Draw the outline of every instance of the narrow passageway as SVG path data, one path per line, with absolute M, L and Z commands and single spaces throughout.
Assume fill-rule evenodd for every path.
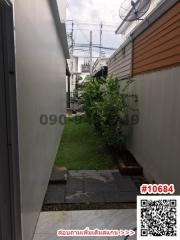
M 142 181 L 143 183 L 143 176 L 124 175 L 120 171 L 119 166 L 111 151 L 107 146 L 102 136 L 96 132 L 92 124 L 83 117 L 78 120 L 74 118 L 68 118 L 55 161 L 45 198 L 41 214 L 38 223 L 35 235 L 33 240 L 80 239 L 84 239 L 82 236 L 69 236 L 68 238 L 64 236 L 58 237 L 56 232 L 60 229 L 65 230 L 82 230 L 87 228 L 92 230 L 96 229 L 105 230 L 103 229 L 116 230 L 134 229 L 136 225 L 136 198 L 139 193 L 139 188 Z M 110 240 L 113 236 L 106 236 L 102 237 L 96 236 L 86 236 L 85 239 L 99 239 Z M 117 236 L 112 238 L 125 240 L 125 236 Z M 132 235 L 131 240 L 136 239 L 136 235 Z
M 74 209 L 81 209 L 81 205 L 85 209 L 96 209 L 104 207 L 112 209 L 112 204 L 120 204 L 125 203 L 127 204 L 136 203 L 136 197 L 139 192 L 139 185 L 136 180 L 137 176 L 122 175 L 119 170 L 117 162 L 114 159 L 112 154 L 108 149 L 107 145 L 104 142 L 102 137 L 96 133 L 93 126 L 85 119 L 81 117 L 80 121 L 69 119 L 66 124 L 55 162 L 55 166 L 53 170 L 45 198 L 43 208 L 44 211 Z

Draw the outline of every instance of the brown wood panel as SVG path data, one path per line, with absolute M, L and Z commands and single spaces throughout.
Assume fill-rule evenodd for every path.
M 136 47 L 141 46 L 143 44 L 148 42 L 148 40 L 150 40 L 154 38 L 156 39 L 157 37 L 157 33 L 162 34 L 159 36 L 163 36 L 168 30 L 169 32 L 180 25 L 180 15 L 178 14 L 173 18 L 172 18 L 164 24 L 159 28 L 158 28 L 152 32 L 147 35 L 148 36 L 143 36 L 143 38 L 142 39 L 138 39 L 137 43 L 135 39 L 135 41 Z
M 167 68 L 169 66 L 180 64 L 180 13 L 179 15 L 180 9 L 180 3 L 178 3 L 162 16 L 153 24 L 134 40 L 133 55 L 133 73 L 134 75 L 163 68 Z
M 165 14 L 153 24 L 148 28 L 149 29 L 145 31 L 143 35 L 138 36 L 138 40 L 139 42 L 144 38 L 146 37 L 157 29 L 159 29 L 163 27 L 165 23 L 166 24 L 170 19 L 172 19 L 178 15 L 180 11 L 180 3 L 178 3 Z
M 157 62 L 163 59 L 167 59 L 173 57 L 171 56 L 175 56 L 180 55 L 178 52 L 180 51 L 180 46 L 178 46 L 173 48 L 172 48 L 161 53 L 155 55 L 145 60 L 143 60 L 133 63 L 137 66 L 136 67 L 147 65 L 152 63 Z
M 152 71 L 152 67 L 154 71 L 155 70 L 160 70 L 160 69 L 169 67 L 179 65 L 180 61 L 180 55 L 175 55 L 177 56 L 173 56 L 170 58 L 164 59 L 159 61 L 152 64 L 144 65 L 146 66 L 136 67 L 134 70 L 135 74 L 134 75 L 140 74 L 143 73 Z
M 180 53 L 180 44 L 179 46 L 180 40 L 180 35 L 179 37 L 168 42 L 169 48 L 167 47 L 167 43 L 164 44 L 159 46 L 160 47 L 153 49 L 152 47 L 151 51 L 146 52 L 141 54 L 134 59 L 134 64 L 137 64 L 142 62 L 143 61 L 147 61 L 145 62 L 151 61 L 155 61 L 157 59 L 162 57 L 163 56 L 167 57 L 167 56 L 171 55 L 175 52 L 176 55 L 179 51 Z
M 180 19 L 179 22 L 170 27 L 165 31 L 157 32 L 155 36 L 152 37 L 152 38 L 137 46 L 137 44 L 135 44 L 134 49 L 134 53 L 137 54 L 140 52 L 138 51 L 142 49 L 142 45 L 143 43 L 143 47 L 146 48 L 150 46 L 151 48 L 153 45 L 153 48 L 170 40 L 173 38 L 175 38 L 180 35 Z

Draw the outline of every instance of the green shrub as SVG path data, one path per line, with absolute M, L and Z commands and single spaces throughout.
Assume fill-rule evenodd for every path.
M 123 151 L 126 147 L 129 129 L 129 127 L 133 124 L 129 121 L 133 111 L 137 110 L 135 106 L 133 106 L 137 99 L 136 95 L 129 93 L 129 87 L 133 81 L 128 81 L 122 89 L 118 80 L 111 77 L 106 78 L 108 79 L 103 79 L 99 80 L 93 79 L 86 83 L 82 96 L 85 111 L 87 116 L 93 123 L 97 130 L 101 133 L 105 140 L 108 145 L 119 151 Z
M 84 110 L 87 116 L 94 124 L 97 130 L 100 131 L 100 122 L 101 120 L 99 114 L 99 102 L 100 104 L 103 100 L 102 95 L 103 97 L 103 92 L 101 86 L 102 88 L 103 83 L 105 83 L 105 79 L 99 80 L 92 78 L 87 82 L 85 83 L 84 90 L 81 97 L 82 98 L 82 102 L 84 106 Z

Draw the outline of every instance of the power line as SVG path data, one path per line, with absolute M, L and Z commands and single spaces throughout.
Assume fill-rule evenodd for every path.
M 90 57 L 89 66 L 90 64 L 90 73 L 92 76 L 92 63 L 93 65 L 92 58 L 93 47 L 92 38 L 92 31 L 90 31 L 90 43 L 89 47 Z
M 85 59 L 89 59 L 89 56 L 78 56 L 78 58 Z M 96 59 L 100 56 L 94 56 L 91 58 Z
M 100 29 L 100 43 L 99 56 L 101 59 L 101 54 L 102 40 L 102 35 L 103 31 L 102 33 L 103 28 L 103 24 L 101 22 Z
M 106 47 L 95 45 L 92 44 L 92 47 L 95 48 L 105 49 L 109 50 L 113 50 L 113 51 L 117 49 L 115 48 Z M 82 47 L 86 48 L 90 46 L 86 44 L 75 44 L 76 47 Z
M 66 3 L 67 7 L 70 11 L 71 15 L 73 18 L 73 21 L 71 19 L 71 23 L 72 22 L 74 22 L 79 28 L 79 30 L 88 43 L 89 43 L 89 40 L 86 35 L 83 31 L 78 23 L 78 22 L 75 17 L 73 17 L 73 14 L 72 10 L 68 2 L 68 0 L 66 0 Z M 86 57 L 88 53 L 86 51 L 86 55 L 85 58 L 88 58 Z
M 79 26 L 79 30 L 81 31 L 82 34 L 89 43 L 89 40 L 82 30 L 80 30 L 80 28 L 79 24 L 76 18 L 74 17 L 73 16 L 72 10 L 68 2 L 68 0 L 66 0 L 66 4 L 71 13 L 71 14 L 73 18 L 74 19 L 70 21 L 74 21 L 76 24 L 77 25 Z
M 89 44 L 84 43 L 86 44 L 82 43 L 76 43 L 76 47 L 78 45 L 85 46 L 89 46 Z M 92 44 L 92 46 L 101 46 L 98 44 Z
M 83 31 L 81 30 L 86 31 L 90 31 L 90 29 L 85 28 L 87 29 L 82 28 L 84 29 L 79 29 L 77 28 L 73 30 L 78 31 Z M 115 30 L 102 29 L 102 32 L 115 32 Z M 99 32 L 101 32 L 101 30 L 95 29 L 91 30 L 94 32 L 94 31 Z
M 76 48 L 78 49 L 74 49 L 74 51 L 78 51 L 84 53 L 88 53 L 89 51 L 89 49 L 80 49 Z M 95 49 L 94 49 L 93 52 L 99 52 L 98 48 L 97 50 Z M 106 54 L 106 52 L 102 51 L 103 54 Z
M 81 25 L 85 25 L 98 26 L 101 24 L 99 23 L 95 23 L 81 22 L 78 21 L 78 24 Z M 117 25 L 115 23 L 114 25 L 110 24 L 103 23 L 103 26 L 113 27 L 116 28 L 117 26 L 119 23 L 117 23 Z M 70 24 L 68 23 L 74 20 L 66 20 L 66 24 Z
M 115 32 L 115 30 L 111 30 L 111 29 L 116 27 L 117 26 L 113 24 L 101 23 L 92 23 L 76 21 L 78 20 L 74 17 L 72 9 L 69 4 L 68 0 L 66 0 L 66 3 L 67 7 L 69 10 L 73 19 L 69 19 L 66 21 L 66 25 L 67 29 L 70 25 L 69 25 L 70 23 L 72 27 L 71 31 L 71 37 L 70 35 L 71 41 L 71 46 L 68 47 L 71 48 L 72 48 L 72 54 L 73 52 L 74 51 L 83 53 L 87 56 L 80 57 L 80 56 L 77 57 L 81 58 L 89 58 L 87 59 L 98 58 L 91 55 L 93 54 L 89 54 L 92 56 L 88 56 L 88 52 L 98 52 L 100 57 L 102 52 L 102 54 L 106 54 L 105 50 L 107 53 L 116 50 L 115 48 L 105 47 L 102 46 L 102 33 L 105 32 Z M 100 29 L 95 29 L 92 31 L 100 32 L 100 43 L 98 44 L 92 44 L 92 43 L 89 39 L 84 32 L 85 31 L 90 31 L 90 29 L 86 28 L 82 28 L 83 24 L 85 26 L 100 26 Z M 79 43 L 75 44 L 74 37 L 73 35 L 74 31 L 80 31 L 84 38 L 86 39 L 87 43 L 88 44 L 83 44 Z M 110 29 L 104 29 L 103 26 L 107 28 L 112 28 Z M 74 28 L 74 25 L 78 27 Z

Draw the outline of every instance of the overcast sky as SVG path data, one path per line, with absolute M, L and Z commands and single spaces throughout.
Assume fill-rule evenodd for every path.
M 115 31 L 121 22 L 119 15 L 119 8 L 123 0 L 66 0 L 67 6 L 67 19 L 73 19 L 75 24 L 74 28 L 75 30 L 74 36 L 75 38 L 75 43 L 88 43 L 89 39 L 89 30 L 93 30 L 93 44 L 99 44 L 100 32 L 99 33 L 100 26 L 90 25 L 83 25 L 80 23 L 87 23 L 98 24 L 103 23 L 103 29 L 102 42 L 103 46 L 107 47 L 118 48 L 121 42 L 121 37 L 115 34 Z M 75 54 L 81 56 L 83 55 L 88 56 L 89 53 L 87 52 L 83 54 L 76 51 Z M 71 26 L 71 22 L 68 22 L 67 27 L 67 31 L 70 32 Z M 98 56 L 98 50 L 93 52 L 93 57 Z M 106 51 L 106 56 L 112 54 L 112 51 Z M 112 26 L 106 26 L 110 24 Z

